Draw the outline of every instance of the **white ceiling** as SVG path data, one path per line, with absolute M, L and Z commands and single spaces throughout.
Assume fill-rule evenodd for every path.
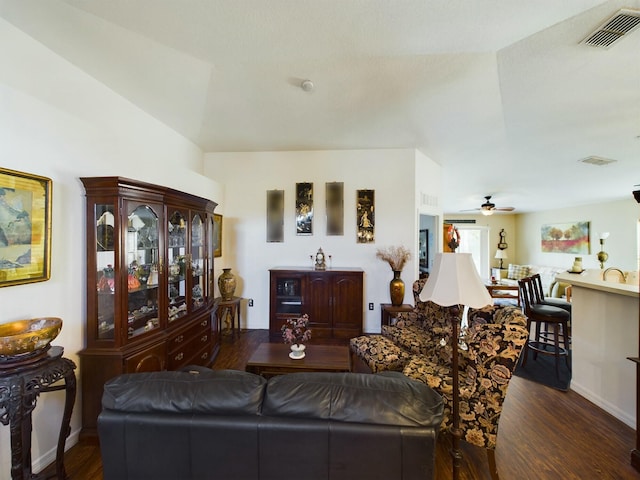
M 479 206 L 490 193 L 498 206 L 513 206 L 521 212 L 629 198 L 635 184 L 640 184 L 640 29 L 607 50 L 585 46 L 579 42 L 621 8 L 640 9 L 640 0 L 535 0 L 131 0 L 0 0 L 0 16 L 209 152 L 220 151 L 417 148 L 444 167 L 443 208 L 450 213 Z M 609 166 L 586 166 L 577 160 L 593 155 L 618 160 Z M 316 88 L 308 94 L 299 87 L 302 79 L 312 79 Z

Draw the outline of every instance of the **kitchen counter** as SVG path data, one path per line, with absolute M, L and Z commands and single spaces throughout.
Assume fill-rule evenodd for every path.
M 639 341 L 639 288 L 637 282 L 637 272 L 631 272 L 629 278 L 635 283 L 618 283 L 619 275 L 613 271 L 608 274 L 608 281 L 602 281 L 602 270 L 588 270 L 581 274 L 563 273 L 556 276 L 557 280 L 572 284 L 572 374 L 571 389 L 580 394 L 633 428 L 636 428 L 636 365 L 626 358 L 630 357 L 638 357 Z
M 632 272 L 628 278 L 635 281 L 635 283 L 620 283 L 617 281 L 619 277 L 617 273 L 612 271 L 607 275 L 608 281 L 602 280 L 602 276 L 603 270 L 587 270 L 580 274 L 575 274 L 567 272 L 556 275 L 556 280 L 576 286 L 583 287 L 606 292 L 623 295 L 628 295 L 637 298 L 639 297 L 639 286 L 637 280 L 638 276 Z

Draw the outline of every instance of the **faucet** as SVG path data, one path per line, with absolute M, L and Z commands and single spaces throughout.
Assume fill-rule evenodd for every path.
M 606 277 L 608 272 L 612 271 L 616 271 L 619 272 L 623 280 L 624 281 L 619 283 L 625 283 L 627 278 L 628 274 L 624 272 L 620 269 L 615 267 L 610 267 L 603 271 L 603 281 L 606 281 Z

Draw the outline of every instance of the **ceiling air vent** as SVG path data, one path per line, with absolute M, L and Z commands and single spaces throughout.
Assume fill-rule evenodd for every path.
M 616 160 L 595 156 L 591 156 L 580 160 L 578 161 L 587 164 L 599 166 L 602 166 L 610 164 L 616 162 Z
M 582 43 L 592 46 L 606 49 L 610 47 L 616 42 L 635 29 L 640 25 L 640 11 L 632 10 L 622 9 L 587 37 Z

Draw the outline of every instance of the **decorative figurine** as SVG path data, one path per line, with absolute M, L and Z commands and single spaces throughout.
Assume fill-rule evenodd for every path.
M 325 255 L 321 247 L 319 249 L 316 254 L 315 259 L 315 264 L 314 266 L 315 270 L 326 270 L 326 262 Z

